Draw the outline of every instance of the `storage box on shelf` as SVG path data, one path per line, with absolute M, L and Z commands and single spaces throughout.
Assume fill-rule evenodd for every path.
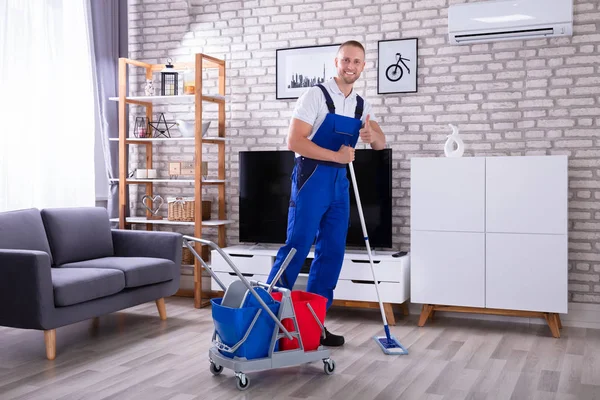
M 127 81 L 128 65 L 145 69 L 145 79 L 153 79 L 153 73 L 163 70 L 164 64 L 151 64 L 125 58 L 119 58 L 119 96 L 109 99 L 119 102 L 119 139 L 110 139 L 119 141 L 119 218 L 112 221 L 117 222 L 121 230 L 139 224 L 146 225 L 147 230 L 152 230 L 154 225 L 187 226 L 194 226 L 194 236 L 202 238 L 203 227 L 215 227 L 218 231 L 218 244 L 222 247 L 226 246 L 225 226 L 233 222 L 226 219 L 225 195 L 225 61 L 203 54 L 197 53 L 194 62 L 184 63 L 175 63 L 173 68 L 193 70 L 195 78 L 195 93 L 169 96 L 127 96 Z M 127 106 L 132 104 L 145 107 L 145 116 L 148 121 L 152 120 L 154 103 L 169 103 L 175 101 L 194 101 L 195 137 L 152 137 L 152 132 L 148 132 L 150 137 L 139 138 L 127 136 Z M 154 146 L 176 142 L 189 143 L 194 145 L 194 174 L 192 179 L 129 179 L 128 145 L 145 146 L 146 168 L 153 168 L 153 154 Z M 137 184 L 145 185 L 145 194 L 152 198 L 155 192 L 154 183 L 169 184 L 194 184 L 194 193 L 193 210 L 187 210 L 186 215 L 194 218 L 173 218 L 151 219 L 151 212 L 147 211 L 146 217 L 126 217 L 128 208 L 126 198 L 128 185 Z M 202 149 L 204 144 L 213 144 L 218 146 L 218 179 L 203 179 Z M 218 137 L 202 137 L 203 115 L 203 102 L 210 102 L 218 105 Z M 178 292 L 182 295 L 193 295 L 196 309 L 209 304 L 210 293 L 203 293 L 201 265 L 194 259 L 194 286 L 193 293 Z M 218 218 L 207 220 L 206 202 L 202 200 L 202 189 L 204 185 L 217 185 Z M 218 94 L 208 95 L 203 93 L 203 78 L 202 73 L 205 68 L 218 69 Z M 195 244 L 196 251 L 200 254 L 202 250 L 200 244 Z
M 411 276 L 411 302 L 424 304 L 419 325 L 423 326 L 436 311 L 469 312 L 539 318 L 545 318 L 553 336 L 560 337 L 560 313 L 568 313 L 568 162 L 566 156 L 515 156 L 507 157 L 413 158 L 411 164 L 411 246 L 413 270 Z
M 357 307 L 378 308 L 376 293 L 368 257 L 366 251 L 348 251 L 345 255 L 343 264 L 338 283 L 334 292 L 334 305 Z M 395 318 L 393 312 L 393 305 L 402 305 L 403 314 L 408 316 L 408 300 L 410 296 L 410 254 L 396 258 L 392 257 L 393 252 L 383 252 L 377 251 L 373 256 L 375 273 L 379 284 L 379 292 L 381 296 L 388 321 L 391 325 L 395 324 Z M 268 276 L 276 257 L 278 248 L 271 247 L 238 245 L 229 247 L 223 249 L 242 273 L 249 279 L 266 282 Z M 214 249 L 211 258 L 211 267 L 221 281 L 227 286 L 233 281 L 239 279 L 226 262 Z M 294 289 L 306 290 L 308 273 L 300 273 Z M 315 253 L 311 251 L 307 258 L 307 266 L 311 262 Z M 217 283 L 211 278 L 212 290 L 219 290 Z

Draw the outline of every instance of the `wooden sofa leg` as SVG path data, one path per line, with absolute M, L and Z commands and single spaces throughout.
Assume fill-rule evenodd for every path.
M 159 314 L 161 320 L 166 320 L 167 318 L 166 307 L 165 303 L 164 298 L 161 298 L 156 300 L 156 304 Z
M 51 329 L 53 330 L 45 330 L 44 332 L 44 336 L 46 351 L 46 355 L 48 360 L 54 360 L 56 355 L 56 329 Z

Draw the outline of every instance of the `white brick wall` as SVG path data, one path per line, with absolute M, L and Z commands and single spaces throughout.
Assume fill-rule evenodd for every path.
M 575 35 L 570 38 L 501 42 L 468 46 L 448 46 L 447 41 L 447 6 L 464 0 L 400 0 L 392 3 L 379 0 L 353 0 L 331 1 L 298 0 L 204 1 L 130 0 L 130 57 L 154 63 L 164 62 L 169 55 L 178 61 L 188 61 L 196 51 L 227 59 L 227 136 L 234 138 L 227 150 L 229 184 L 227 188 L 229 218 L 238 219 L 238 154 L 240 150 L 285 149 L 285 138 L 294 101 L 275 100 L 275 48 L 339 43 L 349 39 L 360 40 L 367 48 L 367 67 L 356 87 L 373 104 L 394 155 L 393 170 L 393 233 L 395 248 L 409 248 L 409 161 L 412 156 L 441 155 L 449 123 L 457 123 L 466 141 L 468 155 L 532 155 L 567 154 L 570 158 L 570 255 L 570 301 L 600 303 L 600 90 L 600 3 L 596 0 L 575 0 Z M 419 88 L 416 94 L 377 95 L 377 40 L 419 37 Z M 192 160 L 192 148 L 168 148 L 155 148 L 155 157 L 163 168 L 168 159 Z M 155 111 L 165 111 L 168 117 L 192 118 L 190 104 L 157 107 Z M 192 194 L 192 187 L 168 185 L 157 189 L 162 194 Z M 206 155 L 212 171 L 216 169 L 214 148 L 207 146 Z M 236 243 L 238 234 L 237 224 L 228 229 L 229 243 Z M 131 81 L 134 88 L 138 88 L 143 77 L 139 75 Z M 215 108 L 208 107 L 207 117 L 216 118 Z M 207 91 L 215 91 L 214 83 Z

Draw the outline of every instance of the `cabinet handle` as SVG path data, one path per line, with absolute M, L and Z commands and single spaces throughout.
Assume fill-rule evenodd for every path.
M 246 258 L 250 258 L 254 257 L 254 255 L 248 254 L 236 254 L 232 253 L 228 255 L 231 257 L 237 257 Z
M 375 283 L 374 281 L 360 280 L 351 280 L 351 282 L 359 284 L 363 284 L 374 285 Z M 378 284 L 380 284 L 383 282 L 381 281 L 377 281 Z
M 365 264 L 369 264 L 369 260 L 350 260 L 354 263 Z M 376 264 L 380 263 L 382 261 L 380 260 L 373 260 L 373 263 Z
M 245 277 L 253 277 L 254 275 L 255 274 L 243 273 L 241 274 Z M 236 273 L 232 272 L 228 272 L 229 275 L 233 276 L 237 276 Z

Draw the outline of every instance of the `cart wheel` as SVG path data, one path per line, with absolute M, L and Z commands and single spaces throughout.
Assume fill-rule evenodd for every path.
M 330 359 L 325 359 L 324 361 L 323 359 L 324 365 L 324 372 L 328 375 L 334 374 L 333 373 L 335 369 L 335 364 L 334 360 Z
M 215 376 L 216 376 L 220 375 L 223 370 L 223 368 L 222 366 L 218 366 L 213 362 L 211 362 L 210 365 L 210 372 Z
M 236 384 L 237 388 L 242 391 L 247 390 L 250 384 L 250 379 L 244 374 L 239 374 L 237 377 Z

